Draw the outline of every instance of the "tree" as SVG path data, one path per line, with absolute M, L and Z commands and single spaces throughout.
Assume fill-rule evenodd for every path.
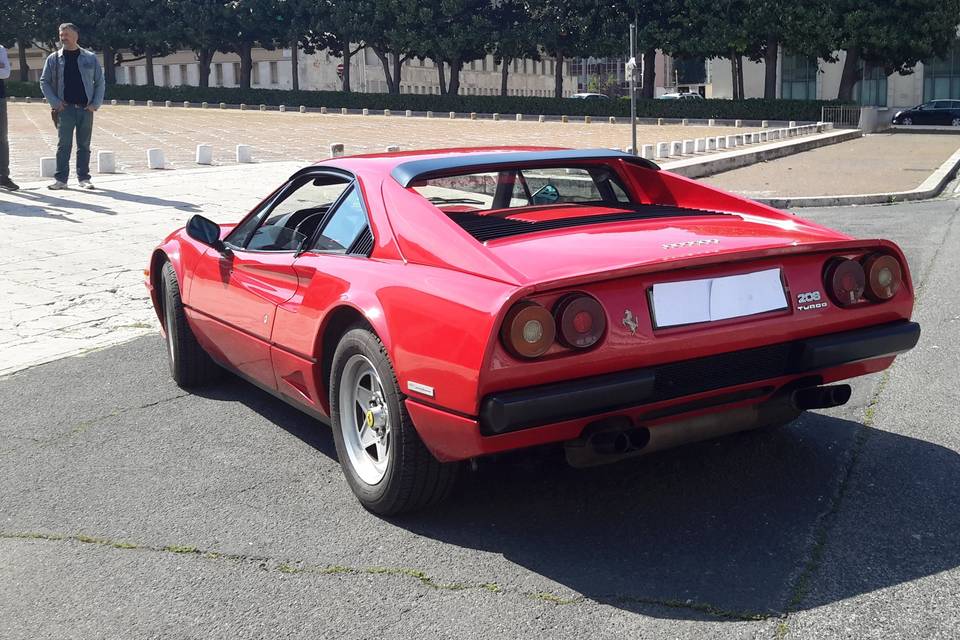
M 501 86 L 500 91 L 502 96 L 508 95 L 508 78 L 510 62 L 517 59 L 539 59 L 538 37 L 538 26 L 531 17 L 526 5 L 520 0 L 505 0 L 493 8 L 492 23 L 490 41 L 487 45 L 488 51 L 493 55 L 495 63 L 501 64 Z
M 19 63 L 19 80 L 25 82 L 29 80 L 29 68 L 27 63 L 26 48 L 31 45 L 34 37 L 39 31 L 37 22 L 36 3 L 29 0 L 12 0 L 5 5 L 3 20 L 0 24 L 0 43 L 8 48 L 12 48 L 15 42 L 17 44 Z
M 846 54 L 838 95 L 839 100 L 852 101 L 854 87 L 861 78 L 861 61 L 883 67 L 887 74 L 895 72 L 905 75 L 912 73 L 916 63 L 924 59 L 943 57 L 956 39 L 960 0 L 838 0 L 832 3 L 833 18 L 838 27 L 838 37 L 835 48 L 845 50 Z
M 357 45 L 355 39 L 362 31 L 363 17 L 352 3 L 332 0 L 307 2 L 307 28 L 301 39 L 301 45 L 306 53 L 311 54 L 319 50 L 327 49 L 334 55 L 343 59 L 342 90 L 348 94 L 351 90 L 351 58 L 366 46 L 361 43 Z
M 275 49 L 278 42 L 283 42 L 289 30 L 289 26 L 285 22 L 284 0 L 230 0 L 226 5 L 228 23 L 235 31 L 235 36 L 232 42 L 225 44 L 221 51 L 238 53 L 240 60 L 240 71 L 239 86 L 244 89 L 249 89 L 251 85 L 252 59 L 252 49 L 256 45 L 269 50 Z
M 227 8 L 222 0 L 168 0 L 175 19 L 183 28 L 182 37 L 184 44 L 190 48 L 197 57 L 199 69 L 199 86 L 205 88 L 209 86 L 210 69 L 214 54 L 218 51 L 229 51 L 235 39 L 235 26 L 232 22 Z
M 459 92 L 461 71 L 465 63 L 485 56 L 494 33 L 494 5 L 488 0 L 426 0 L 419 3 L 415 11 L 402 14 L 402 21 L 399 26 L 413 37 L 406 44 L 406 48 L 419 57 L 430 57 L 438 64 L 438 73 L 442 73 L 444 62 L 449 66 L 449 79 L 446 85 L 441 75 L 441 93 L 455 95 Z M 422 25 L 431 25 L 426 30 Z

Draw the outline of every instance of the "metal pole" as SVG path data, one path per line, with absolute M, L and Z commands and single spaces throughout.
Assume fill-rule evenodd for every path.
M 632 150 L 634 155 L 639 155 L 637 147 L 636 108 L 636 97 L 635 86 L 636 64 L 630 74 L 629 83 L 631 107 Z M 635 60 L 635 51 L 636 23 L 630 23 L 629 37 L 630 59 Z

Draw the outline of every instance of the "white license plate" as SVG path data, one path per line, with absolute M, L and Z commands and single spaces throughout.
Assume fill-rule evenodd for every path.
M 787 308 L 787 300 L 781 280 L 780 269 L 776 268 L 746 274 L 658 284 L 653 285 L 651 295 L 654 326 L 660 328 L 714 321 L 757 314 Z

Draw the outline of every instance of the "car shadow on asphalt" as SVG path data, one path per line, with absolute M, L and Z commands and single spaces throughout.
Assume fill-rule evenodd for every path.
M 871 428 L 854 421 L 808 412 L 784 429 L 743 433 L 591 469 L 570 469 L 558 447 L 545 447 L 480 459 L 475 470 L 464 470 L 459 487 L 449 501 L 439 507 L 388 519 L 392 525 L 445 544 L 501 555 L 515 564 L 593 601 L 653 617 L 690 620 L 740 620 L 817 607 L 954 569 L 960 561 L 960 454 L 926 441 Z M 332 434 L 309 416 L 233 376 L 199 393 L 205 397 L 241 403 L 335 461 Z
M 442 542 L 496 554 L 590 599 L 646 615 L 679 619 L 739 619 L 811 608 L 951 570 L 960 565 L 960 455 L 945 447 L 809 412 L 785 430 L 745 433 L 590 470 L 574 470 L 544 449 L 482 462 L 477 472 L 467 475 L 454 499 L 441 508 L 394 519 L 394 524 Z M 848 479 L 848 469 L 864 441 L 872 460 L 857 459 Z

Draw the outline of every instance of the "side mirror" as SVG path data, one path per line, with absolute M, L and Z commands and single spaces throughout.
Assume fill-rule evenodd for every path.
M 213 248 L 219 252 L 223 253 L 226 249 L 224 244 L 220 238 L 220 226 L 197 213 L 189 219 L 186 226 L 186 232 L 189 237 Z
M 535 205 L 551 204 L 555 203 L 559 200 L 560 196 L 558 189 L 553 184 L 546 184 L 531 195 L 531 203 Z

